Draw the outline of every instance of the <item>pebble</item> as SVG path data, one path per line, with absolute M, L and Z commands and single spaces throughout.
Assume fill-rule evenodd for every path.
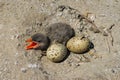
M 102 17 L 106 17 L 106 15 L 105 14 L 101 14 L 98 16 Z
M 63 14 L 64 13 L 61 12 L 57 13 L 57 16 L 62 16 Z
M 111 68 L 111 72 L 115 74 L 117 74 L 120 70 L 118 69 L 113 68 L 112 70 Z
M 88 14 L 88 18 L 92 21 L 94 21 L 96 17 L 96 15 L 94 14 Z
M 19 53 L 15 53 L 15 56 L 18 56 Z
M 27 69 L 25 68 L 21 68 L 21 71 L 24 73 L 26 73 Z
M 40 67 L 36 64 L 28 64 L 28 68 L 37 68 Z
M 15 61 L 14 64 L 17 65 L 18 63 L 18 61 Z

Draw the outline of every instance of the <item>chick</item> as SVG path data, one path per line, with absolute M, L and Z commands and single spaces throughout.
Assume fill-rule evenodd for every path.
M 51 42 L 57 42 L 65 45 L 68 40 L 72 37 L 74 36 L 74 31 L 71 27 L 71 26 L 65 23 L 53 23 L 55 24 L 51 24 L 51 25 L 47 27 L 46 31 L 46 35 L 45 35 L 41 33 L 34 34 L 34 35 L 30 37 L 32 38 L 27 39 L 26 42 L 30 42 L 31 43 L 27 46 L 26 47 L 27 50 L 34 49 L 46 50 L 49 46 L 51 44 L 53 43 Z

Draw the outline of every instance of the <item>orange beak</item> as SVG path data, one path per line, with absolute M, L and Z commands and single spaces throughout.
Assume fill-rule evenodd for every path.
M 27 50 L 38 48 L 40 45 L 38 42 L 32 41 L 32 38 L 30 38 L 25 41 L 30 43 L 28 44 L 30 45 L 28 45 L 24 48 Z

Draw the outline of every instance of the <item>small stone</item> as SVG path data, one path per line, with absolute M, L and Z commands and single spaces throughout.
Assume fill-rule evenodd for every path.
M 14 64 L 17 65 L 18 63 L 18 61 L 15 61 Z
M 18 53 L 15 53 L 15 56 L 18 56 Z
M 104 30 L 103 35 L 104 36 L 108 36 L 108 35 Z
M 96 17 L 96 15 L 94 14 L 88 14 L 88 17 L 93 23 Z
M 20 47 L 21 45 L 22 44 L 18 43 L 17 46 Z
M 21 71 L 24 73 L 26 73 L 27 69 L 25 68 L 21 68 Z
M 100 14 L 99 17 L 106 17 L 106 15 L 104 14 Z
M 111 69 L 112 74 L 113 73 L 117 73 L 117 70 L 115 69 Z
M 58 9 L 59 11 L 63 11 L 66 7 L 63 5 L 59 6 Z
M 57 13 L 57 16 L 62 16 L 63 14 L 64 13 L 61 12 Z
M 38 65 L 36 64 L 28 64 L 28 68 L 38 68 Z
M 80 66 L 80 63 L 77 63 L 76 66 Z
M 25 52 L 24 53 L 24 57 L 27 57 L 27 54 L 29 53 Z

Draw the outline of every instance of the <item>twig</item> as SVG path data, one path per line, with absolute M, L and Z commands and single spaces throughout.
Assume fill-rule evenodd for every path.
M 109 54 L 110 52 L 110 46 L 107 38 L 105 38 L 106 43 L 108 50 Z
M 110 40 L 112 47 L 113 45 L 114 40 L 111 32 L 109 33 L 110 35 Z
M 109 29 L 108 31 L 110 35 L 111 46 L 112 45 L 113 46 L 114 39 L 112 35 L 111 30 L 115 25 L 116 24 L 112 24 Z
M 85 62 L 90 62 L 91 60 L 83 54 L 84 59 L 85 57 Z

